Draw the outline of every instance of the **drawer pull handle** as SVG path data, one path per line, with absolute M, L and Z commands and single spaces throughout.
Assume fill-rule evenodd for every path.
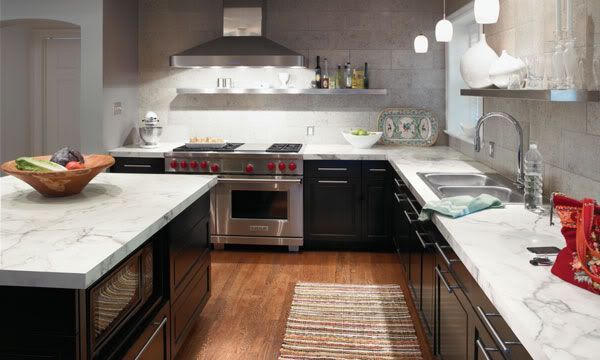
M 501 316 L 496 313 L 487 313 L 483 310 L 481 306 L 477 306 L 476 309 L 488 331 L 490 332 L 495 341 L 499 345 L 501 353 L 506 353 L 510 351 L 507 345 L 521 345 L 521 343 L 517 341 L 506 342 L 501 338 L 499 334 L 490 321 L 488 317 L 495 316 Z
M 323 184 L 348 184 L 348 181 L 342 180 L 319 180 L 318 183 Z
M 373 168 L 368 170 L 371 172 L 385 172 L 388 170 L 381 168 Z
M 394 193 L 394 196 L 397 202 L 400 203 L 404 201 L 408 201 L 408 200 L 405 194 Z
M 347 168 L 318 168 L 318 171 L 347 171 Z
M 161 329 L 165 324 L 168 320 L 165 316 L 162 321 L 160 323 L 154 322 L 153 325 L 157 325 L 157 328 L 139 352 L 133 360 L 137 360 L 142 356 L 144 352 L 157 335 Z
M 128 168 L 151 168 L 151 165 L 147 164 L 124 164 L 123 167 Z
M 413 211 L 414 212 L 418 214 L 419 212 L 419 211 L 413 203 L 413 202 L 417 200 L 413 200 L 409 198 L 408 197 L 408 202 Z
M 479 349 L 483 355 L 485 359 L 486 360 L 493 360 L 488 352 L 491 351 L 499 351 L 498 349 L 494 348 L 488 348 L 482 343 L 481 339 L 477 339 L 476 342 L 476 344 Z
M 458 259 L 449 259 L 442 248 L 439 244 L 440 243 L 435 243 L 435 246 L 441 256 L 448 267 L 449 268 L 451 268 L 452 264 L 453 263 L 460 262 L 460 260 Z
M 411 214 L 414 215 L 418 215 L 415 213 L 410 213 L 405 210 L 404 212 L 405 216 L 409 223 L 410 224 L 412 224 L 418 221 L 418 219 L 415 219 L 411 218 Z
M 425 233 L 420 233 L 419 231 L 415 231 L 415 233 L 423 248 L 424 249 L 425 249 L 436 244 L 433 242 L 427 242 L 427 243 L 423 240 L 423 236 L 429 236 L 429 234 Z
M 443 274 L 439 267 L 435 266 L 435 271 L 438 277 L 446 288 L 449 294 L 454 292 L 454 289 L 458 289 L 461 287 L 457 285 L 449 285 L 449 284 Z
M 407 186 L 403 183 L 399 183 L 401 182 L 397 179 L 399 178 L 394 178 L 394 181 L 397 187 L 400 188 L 407 188 Z

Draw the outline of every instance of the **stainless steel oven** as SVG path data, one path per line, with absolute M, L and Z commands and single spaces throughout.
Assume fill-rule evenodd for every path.
M 299 246 L 303 246 L 303 188 L 301 176 L 239 176 L 231 175 L 220 177 L 218 185 L 212 190 L 211 199 L 211 218 L 212 228 L 211 242 L 218 248 L 228 243 L 239 244 L 266 245 L 287 245 L 291 251 L 297 251 Z

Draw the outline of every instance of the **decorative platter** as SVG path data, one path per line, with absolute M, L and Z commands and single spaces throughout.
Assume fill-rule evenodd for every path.
M 378 129 L 384 133 L 382 139 L 384 144 L 420 146 L 433 146 L 437 140 L 439 128 L 438 124 L 438 120 L 434 113 L 426 109 L 408 108 L 389 108 L 380 112 L 378 119 Z

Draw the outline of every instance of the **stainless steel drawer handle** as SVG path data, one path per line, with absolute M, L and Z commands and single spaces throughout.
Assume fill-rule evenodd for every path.
M 438 252 L 448 267 L 449 268 L 451 268 L 452 264 L 453 263 L 460 262 L 460 260 L 458 259 L 449 259 L 442 248 L 439 244 L 440 243 L 435 243 L 435 246 Z
M 345 168 L 318 168 L 318 171 L 346 171 L 349 169 Z
M 425 233 L 420 233 L 419 231 L 415 231 L 415 233 L 417 237 L 423 248 L 424 249 L 434 245 L 436 243 L 432 242 L 427 242 L 427 243 L 423 240 L 423 236 L 430 236 L 429 234 Z
M 496 313 L 487 313 L 483 310 L 481 306 L 477 306 L 476 309 L 484 324 L 487 329 L 491 334 L 495 341 L 499 346 L 501 352 L 506 353 L 510 351 L 507 345 L 521 345 L 521 343 L 517 341 L 512 341 L 508 342 L 503 340 L 502 339 L 497 331 L 490 321 L 488 317 L 495 316 L 501 316 Z
M 340 180 L 319 180 L 318 183 L 323 184 L 348 184 L 348 181 Z
M 414 213 L 410 213 L 405 210 L 404 213 L 405 216 L 409 223 L 410 224 L 412 224 L 418 221 L 418 219 L 413 219 L 411 216 L 411 214 L 416 216 L 418 214 Z
M 396 179 L 395 177 L 394 181 L 397 187 L 400 188 L 407 188 L 407 187 L 404 183 L 400 183 L 400 182 L 397 177 Z
M 378 168 L 373 168 L 368 170 L 371 172 L 384 172 L 388 171 L 386 169 Z
M 151 165 L 147 164 L 124 164 L 123 167 L 128 168 L 151 168 Z
M 405 194 L 394 193 L 394 196 L 397 202 L 400 203 L 404 201 L 408 201 L 408 200 Z
M 160 331 L 163 326 L 164 326 L 168 319 L 167 317 L 164 317 L 162 321 L 158 324 L 157 328 L 139 352 L 134 359 L 137 360 L 144 354 L 144 352 L 148 347 Z M 153 325 L 157 325 L 156 321 Z
M 449 285 L 449 284 L 443 274 L 439 267 L 435 266 L 435 271 L 438 277 L 446 288 L 449 294 L 454 292 L 454 289 L 458 289 L 461 287 L 457 285 Z
M 485 359 L 486 360 L 493 360 L 488 352 L 493 351 L 500 351 L 496 348 L 489 348 L 484 345 L 481 340 L 482 339 L 477 339 L 476 342 L 476 344 L 479 349 L 483 355 Z
M 408 198 L 408 202 L 413 211 L 418 214 L 419 212 L 419 211 L 413 203 L 413 201 L 417 201 L 415 200 L 411 200 L 413 199 Z

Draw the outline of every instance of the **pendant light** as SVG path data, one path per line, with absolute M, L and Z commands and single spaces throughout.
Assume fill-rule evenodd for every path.
M 444 0 L 444 12 L 443 19 L 439 21 L 436 25 L 435 32 L 436 40 L 439 42 L 451 42 L 453 35 L 453 26 L 450 21 L 446 19 L 446 5 Z
M 497 23 L 499 17 L 500 9 L 499 0 L 475 0 L 474 8 L 475 18 L 477 23 L 482 24 L 492 24 Z
M 415 38 L 414 43 L 414 47 L 415 53 L 427 53 L 428 49 L 428 38 L 422 34 L 420 34 Z

